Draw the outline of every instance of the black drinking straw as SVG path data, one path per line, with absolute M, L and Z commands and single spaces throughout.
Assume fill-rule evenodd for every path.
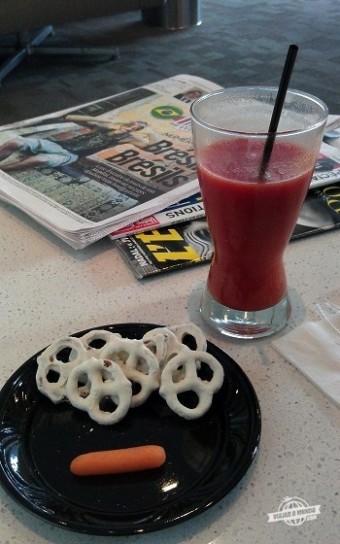
M 273 111 L 268 131 L 268 134 L 264 149 L 260 170 L 260 179 L 264 178 L 271 155 L 282 110 L 288 87 L 298 50 L 298 45 L 290 45 L 287 54 L 285 64 L 283 70 Z

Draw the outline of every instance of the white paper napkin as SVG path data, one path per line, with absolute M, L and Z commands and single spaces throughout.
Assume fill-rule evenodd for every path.
M 337 315 L 318 321 L 306 323 L 299 326 L 295 329 L 284 336 L 272 342 L 273 347 L 286 359 L 298 368 L 309 380 L 326 394 L 331 399 L 340 406 L 340 312 Z

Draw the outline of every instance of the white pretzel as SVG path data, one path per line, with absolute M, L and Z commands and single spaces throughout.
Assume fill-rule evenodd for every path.
M 173 331 L 166 327 L 158 327 L 146 332 L 142 339 L 147 348 L 153 351 L 158 359 L 161 370 L 164 368 L 168 361 L 182 351 L 190 349 L 188 347 L 180 342 Z
M 79 409 L 86 411 L 93 420 L 100 424 L 108 425 L 119 422 L 126 414 L 130 406 L 132 393 L 131 384 L 124 374 L 119 365 L 108 360 L 90 358 L 73 369 L 69 376 L 66 387 L 68 397 L 72 405 Z M 109 397 L 117 407 L 113 412 L 103 410 L 100 403 Z
M 36 381 L 38 389 L 55 403 L 58 403 L 66 400 L 66 384 L 71 370 L 85 360 L 88 356 L 86 351 L 82 343 L 78 338 L 65 336 L 57 340 L 42 352 L 37 358 L 38 368 L 36 376 Z M 61 352 L 67 349 L 70 351 L 66 361 L 62 361 Z M 53 372 L 57 379 L 50 378 Z
M 201 329 L 196 325 L 192 323 L 185 323 L 176 325 L 170 327 L 170 330 L 174 332 L 179 342 L 183 344 L 186 337 L 192 337 L 194 340 L 196 345 L 195 348 L 190 348 L 199 351 L 206 351 L 207 347 L 207 341 L 205 336 Z
M 223 370 L 219 362 L 205 351 L 207 346 L 206 338 L 196 325 L 189 323 L 176 325 L 170 328 L 158 327 L 147 332 L 141 340 L 122 338 L 120 334 L 106 330 L 96 329 L 89 331 L 79 338 L 66 336 L 57 340 L 37 357 L 38 368 L 36 378 L 38 389 L 55 403 L 69 399 L 74 406 L 88 412 L 91 418 L 102 424 L 111 424 L 121 420 L 125 415 L 129 408 L 141 405 L 161 385 L 159 392 L 171 409 L 184 418 L 191 419 L 199 417 L 205 413 L 211 405 L 213 395 L 223 384 Z M 180 402 L 178 394 L 191 390 L 198 396 L 198 402 L 195 408 L 189 408 Z M 211 381 L 201 379 L 198 372 L 202 363 L 209 365 L 212 375 Z M 115 405 L 114 411 L 106 411 L 101 407 L 105 398 L 110 398 Z M 184 343 L 188 336 L 194 339 L 197 351 L 193 351 Z M 139 385 L 140 390 L 134 393 L 133 384 Z
M 109 342 L 113 341 L 117 338 L 121 338 L 121 335 L 118 333 L 114 333 L 110 331 L 103 329 L 99 329 L 95 330 L 92 330 L 83 335 L 80 339 L 88 353 L 88 357 L 95 356 L 93 357 L 101 358 L 101 354 L 103 350 Z M 97 348 L 92 345 L 94 342 L 99 340 L 99 341 L 104 342 L 102 346 Z
M 168 337 L 162 333 L 158 333 L 152 334 L 152 331 L 148 331 L 150 332 L 143 336 L 143 342 L 148 349 L 155 355 L 158 361 L 161 368 L 164 366 L 166 360 L 167 348 L 167 343 Z
M 159 388 L 160 374 L 160 370 L 158 361 L 154 354 L 145 346 L 142 340 L 118 338 L 113 342 L 107 344 L 102 352 L 102 357 L 113 361 L 119 364 L 127 378 L 140 386 L 140 390 L 132 395 L 131 407 L 135 407 L 141 405 L 150 395 L 153 391 Z
M 213 394 L 222 386 L 224 377 L 223 369 L 220 363 L 209 353 L 202 351 L 200 352 L 188 350 L 180 353 L 169 361 L 162 372 L 161 379 L 160 394 L 166 401 L 169 407 L 176 413 L 186 419 L 194 419 L 202 416 L 211 406 Z M 190 408 L 182 404 L 178 398 L 178 394 L 193 391 L 198 396 L 198 403 L 194 408 Z M 202 363 L 208 364 L 213 374 L 210 381 L 203 380 L 197 375 L 197 371 Z M 178 382 L 178 370 L 182 370 L 184 374 Z

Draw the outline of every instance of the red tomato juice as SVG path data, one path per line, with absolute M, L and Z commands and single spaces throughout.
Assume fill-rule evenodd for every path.
M 220 303 L 235 310 L 254 311 L 268 308 L 278 303 L 285 294 L 287 286 L 283 260 L 284 251 L 293 231 L 310 182 L 314 166 L 314 160 L 310 153 L 296 145 L 282 142 L 276 140 L 264 181 L 259 179 L 259 172 L 263 148 L 263 142 L 241 139 L 219 140 L 203 149 L 198 155 L 198 175 L 209 226 L 214 246 L 214 257 L 210 268 L 208 280 L 208 291 Z

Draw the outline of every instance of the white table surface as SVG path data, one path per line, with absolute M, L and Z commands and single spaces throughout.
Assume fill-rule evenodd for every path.
M 258 395 L 262 412 L 262 433 L 259 450 L 255 460 L 241 482 L 223 499 L 201 515 L 162 531 L 127 537 L 104 537 L 78 534 L 52 525 L 22 508 L 0 486 L 0 544 L 82 543 L 101 544 L 108 542 L 135 544 L 147 543 L 234 544 L 282 544 L 317 543 L 334 544 L 339 542 L 340 527 L 339 506 L 340 457 L 339 446 L 340 411 L 331 401 L 273 349 L 270 338 L 253 341 L 230 340 L 205 329 L 209 339 L 228 353 L 248 375 Z M 173 324 L 190 321 L 202 326 L 198 306 L 208 269 L 205 265 L 141 281 L 135 278 L 110 241 L 105 239 L 83 251 L 73 250 L 11 206 L 0 204 L 1 244 L 0 306 L 1 318 L 1 388 L 18 367 L 32 355 L 60 336 L 95 326 L 118 322 L 151 322 Z M 340 231 L 333 231 L 290 243 L 286 253 L 286 263 L 293 306 L 292 318 L 282 334 L 304 321 L 318 319 L 314 303 L 340 290 Z M 268 523 L 268 514 L 276 511 L 286 496 L 303 498 L 310 505 L 321 505 L 318 517 L 293 528 L 284 522 Z

